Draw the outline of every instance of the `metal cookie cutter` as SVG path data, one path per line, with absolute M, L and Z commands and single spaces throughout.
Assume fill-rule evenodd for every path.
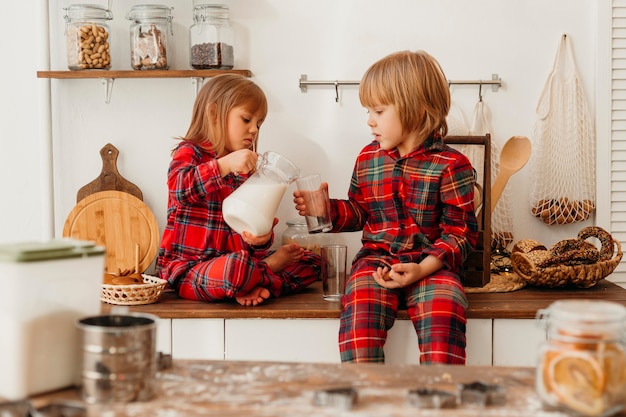
M 33 412 L 31 417 L 87 417 L 88 413 L 85 405 L 76 401 L 55 401 Z
M 455 394 L 452 392 L 434 389 L 421 388 L 409 391 L 408 398 L 409 404 L 410 404 L 421 409 L 432 409 L 455 408 L 457 399 Z
M 338 387 L 336 388 L 332 388 L 319 390 L 314 393 L 313 405 L 320 406 L 334 407 L 345 410 L 351 409 L 356 402 L 358 397 L 357 392 L 353 387 Z
M 498 384 L 486 384 L 482 382 L 471 382 L 473 383 L 459 384 L 458 387 L 458 397 L 461 404 L 468 405 L 484 406 L 489 405 L 503 405 L 506 401 L 506 394 L 504 388 Z

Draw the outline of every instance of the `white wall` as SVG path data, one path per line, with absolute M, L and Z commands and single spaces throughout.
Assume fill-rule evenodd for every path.
M 254 79 L 268 94 L 270 112 L 261 132 L 260 151 L 275 150 L 293 160 L 304 173 L 320 172 L 330 184 L 331 197 L 345 197 L 354 159 L 361 147 L 371 140 L 364 109 L 359 105 L 357 87 L 340 87 L 341 102 L 334 102 L 334 87 L 310 87 L 308 93 L 301 93 L 297 83 L 301 73 L 318 80 L 358 80 L 371 63 L 391 52 L 404 49 L 425 49 L 440 61 L 449 79 L 489 79 L 496 72 L 504 83 L 497 93 L 484 86 L 482 98 L 492 114 L 493 139 L 501 146 L 512 135 L 531 136 L 535 118 L 535 106 L 552 65 L 561 34 L 566 32 L 572 39 L 577 63 L 592 112 L 594 108 L 595 87 L 596 3 L 583 0 L 529 0 L 514 2 L 495 0 L 394 0 L 383 2 L 371 0 L 257 0 L 253 1 L 230 0 L 231 18 L 236 31 L 236 67 L 250 69 Z M 97 79 L 85 80 L 51 80 L 54 151 L 54 228 L 60 236 L 65 218 L 75 204 L 76 190 L 99 175 L 101 168 L 99 149 L 109 142 L 119 148 L 118 171 L 143 190 L 144 200 L 157 215 L 161 231 L 165 222 L 166 198 L 165 178 L 174 137 L 186 133 L 195 94 L 190 79 L 116 79 L 109 104 L 104 103 L 104 88 Z M 45 169 L 40 162 L 42 138 L 38 108 L 45 107 L 37 91 L 49 81 L 35 79 L 35 71 L 43 69 L 40 34 L 24 31 L 24 16 L 28 16 L 35 0 L 5 4 L 6 19 L 0 27 L 0 46 L 3 52 L 4 91 L 0 97 L 1 140 L 0 173 L 5 197 L 0 200 L 0 241 L 32 239 L 47 235 L 45 200 Z M 574 235 L 584 225 L 548 226 L 528 213 L 528 172 L 527 167 L 512 178 L 515 239 L 532 238 L 549 244 Z M 188 28 L 191 23 L 191 0 L 157 1 L 173 7 L 175 48 L 168 49 L 173 69 L 188 69 Z M 116 1 L 111 5 L 115 19 L 111 23 L 113 69 L 130 69 L 127 11 L 140 1 Z M 63 8 L 74 2 L 63 0 L 50 0 L 51 70 L 66 70 Z M 477 86 L 452 86 L 452 96 L 470 121 L 478 96 Z M 286 219 L 296 216 L 288 189 L 280 209 L 281 233 Z M 348 236 L 353 252 L 358 248 L 358 233 Z M 27 46 L 38 45 L 37 57 Z

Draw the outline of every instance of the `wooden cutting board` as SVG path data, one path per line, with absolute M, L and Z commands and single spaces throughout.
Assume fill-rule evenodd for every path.
M 144 272 L 150 265 L 157 254 L 160 236 L 155 216 L 146 204 L 138 198 L 128 193 L 120 191 L 102 191 L 90 195 L 80 200 L 67 217 L 64 225 L 63 236 L 79 239 L 93 241 L 105 247 L 106 251 L 105 265 L 108 272 L 135 268 L 136 263 L 139 267 L 140 272 Z
M 102 170 L 99 176 L 94 180 L 79 189 L 77 193 L 77 202 L 94 193 L 102 191 L 111 190 L 122 191 L 133 195 L 143 201 L 143 196 L 139 187 L 122 177 L 118 171 L 117 166 L 117 160 L 119 153 L 118 149 L 108 142 L 100 151 L 102 162 Z

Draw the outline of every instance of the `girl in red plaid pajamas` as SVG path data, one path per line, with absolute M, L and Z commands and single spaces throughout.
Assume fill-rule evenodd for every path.
M 245 231 L 241 235 L 233 231 L 225 222 L 222 215 L 222 203 L 255 169 L 258 156 L 255 151 L 260 127 L 267 114 L 267 100 L 262 90 L 250 80 L 240 75 L 227 74 L 214 77 L 200 90 L 194 104 L 192 120 L 187 133 L 174 150 L 168 173 L 168 201 L 167 224 L 161 241 L 157 263 L 158 274 L 183 298 L 194 300 L 217 301 L 232 299 L 245 306 L 255 306 L 272 296 L 294 293 L 312 283 L 319 277 L 320 265 L 319 256 L 294 244 L 285 245 L 274 251 L 269 250 L 273 242 L 273 230 L 263 236 L 254 236 Z
M 477 242 L 478 230 L 473 201 L 475 177 L 474 170 L 465 156 L 445 145 L 442 139 L 447 133 L 446 117 L 450 106 L 449 86 L 439 63 L 424 51 L 412 52 L 405 51 L 390 55 L 373 64 L 365 74 L 360 84 L 359 94 L 362 105 L 369 111 L 368 124 L 375 139 L 358 154 L 346 200 L 331 199 L 331 217 L 334 225 L 333 232 L 363 230 L 362 247 L 355 257 L 342 301 L 339 337 L 341 360 L 345 362 L 384 362 L 383 348 L 389 329 L 393 326 L 399 307 L 405 306 L 418 336 L 421 363 L 441 363 L 464 364 L 466 359 L 466 316 L 467 300 L 461 281 L 461 264 Z M 302 216 L 312 211 L 304 205 L 301 192 L 295 191 L 294 203 Z

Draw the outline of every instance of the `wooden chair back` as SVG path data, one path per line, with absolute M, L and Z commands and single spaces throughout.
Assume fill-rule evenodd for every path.
M 479 154 L 483 155 L 481 167 L 473 166 L 477 171 L 482 173 L 482 184 L 479 184 L 482 194 L 482 203 L 480 208 L 477 213 L 477 218 L 479 226 L 479 236 L 476 250 L 469 255 L 464 264 L 464 271 L 465 275 L 463 285 L 469 287 L 481 287 L 489 283 L 491 274 L 491 213 L 490 209 L 491 205 L 491 142 L 490 133 L 483 136 L 448 136 L 443 139 L 446 143 L 455 147 L 455 145 L 468 145 L 480 147 L 481 151 Z

